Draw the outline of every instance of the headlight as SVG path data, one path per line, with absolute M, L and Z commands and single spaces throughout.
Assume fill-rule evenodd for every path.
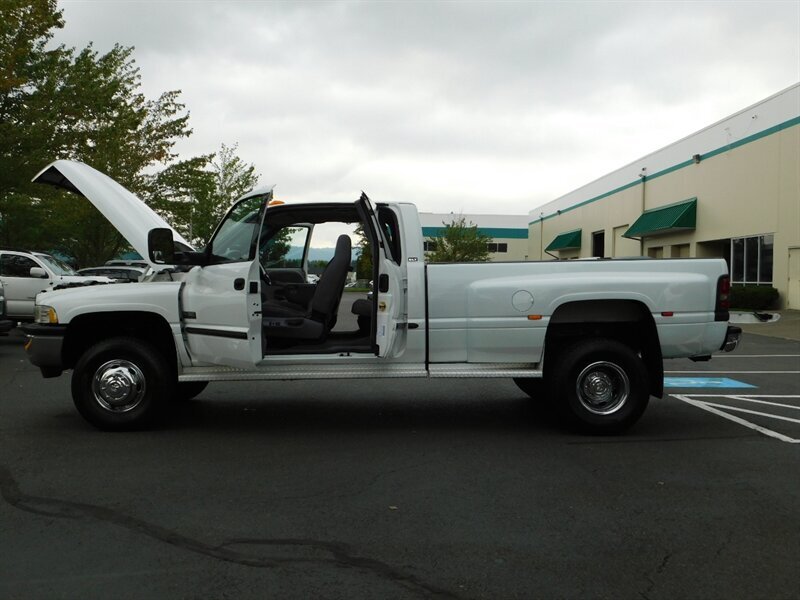
M 46 324 L 58 324 L 58 317 L 54 308 L 46 305 L 35 305 L 34 316 L 35 323 Z

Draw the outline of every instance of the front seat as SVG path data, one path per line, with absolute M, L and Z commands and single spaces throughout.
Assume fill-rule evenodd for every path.
M 314 294 L 307 309 L 289 307 L 268 301 L 262 307 L 264 335 L 271 338 L 281 338 L 305 340 L 323 340 L 335 325 L 340 300 L 351 261 L 351 241 L 349 235 L 341 235 L 337 240 L 334 256 L 328 263 L 320 277 Z

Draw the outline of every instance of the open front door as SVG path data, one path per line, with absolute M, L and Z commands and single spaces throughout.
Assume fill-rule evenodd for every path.
M 263 358 L 260 284 L 261 286 L 261 268 L 257 253 L 257 245 L 267 203 L 271 197 L 270 193 L 243 199 L 231 209 L 215 233 L 207 249 L 208 264 L 194 268 L 186 275 L 181 297 L 184 332 L 193 361 L 250 369 Z
M 183 329 L 193 361 L 237 367 L 250 368 L 262 358 L 260 283 L 259 263 L 256 259 L 256 246 L 266 204 L 271 198 L 271 188 L 263 188 L 238 202 L 230 211 L 215 233 L 205 263 L 188 272 L 181 287 L 180 308 Z M 139 254 L 156 268 L 162 268 L 149 260 L 148 233 L 153 229 L 170 228 L 176 248 L 191 250 L 189 242 L 135 195 L 104 174 L 80 162 L 59 160 L 49 165 L 33 178 L 35 182 L 55 186 L 86 197 L 118 230 Z
M 366 220 L 365 227 L 369 227 L 374 248 L 373 253 L 373 271 L 376 276 L 373 282 L 373 307 L 376 354 L 381 357 L 398 356 L 402 351 L 405 344 L 406 304 L 406 285 L 402 267 L 398 234 L 395 222 L 394 231 L 391 224 L 382 219 L 369 198 L 363 193 L 357 204 L 362 215 Z

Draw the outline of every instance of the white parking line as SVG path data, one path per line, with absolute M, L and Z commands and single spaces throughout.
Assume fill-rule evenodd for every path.
M 800 423 L 800 420 L 738 408 L 700 400 L 693 398 L 725 398 L 739 400 L 744 400 L 743 396 L 739 395 L 694 394 L 690 395 L 671 395 L 672 397 L 691 405 L 756 431 L 762 434 L 779 440 L 788 443 L 796 444 L 800 443 L 800 439 L 795 439 L 725 412 L 729 410 L 747 413 L 796 423 Z M 782 396 L 772 395 L 766 396 L 758 395 L 749 398 L 800 398 L 796 395 L 790 395 Z
M 800 424 L 800 419 L 795 419 L 779 415 L 775 415 L 758 411 L 755 411 L 747 409 L 709 402 L 705 402 L 707 406 L 709 406 L 727 410 L 760 416 Z
M 712 357 L 715 359 L 722 358 L 768 358 L 785 357 L 800 358 L 800 354 L 779 354 L 757 355 L 747 355 L 733 354 L 727 353 L 725 354 L 716 354 Z
M 765 405 L 791 409 L 796 410 L 800 410 L 800 405 L 784 404 L 773 402 L 769 402 L 762 400 L 758 400 L 754 398 L 739 396 L 725 396 L 728 398 L 740 401 L 761 404 Z M 777 396 L 780 398 L 791 398 L 796 396 Z M 769 397 L 767 396 L 757 396 L 760 398 Z

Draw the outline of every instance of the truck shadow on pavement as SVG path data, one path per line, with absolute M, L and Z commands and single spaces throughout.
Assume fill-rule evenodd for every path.
M 288 397 L 265 400 L 252 400 L 233 397 L 222 400 L 202 397 L 171 408 L 161 427 L 169 429 L 282 431 L 292 432 L 376 430 L 452 430 L 517 431 L 564 432 L 563 427 L 551 412 L 539 410 L 536 401 L 523 396 L 515 397 L 505 395 L 501 398 L 483 401 L 464 400 L 455 401 L 440 397 L 411 401 L 407 399 L 371 399 L 367 398 L 325 399 Z

